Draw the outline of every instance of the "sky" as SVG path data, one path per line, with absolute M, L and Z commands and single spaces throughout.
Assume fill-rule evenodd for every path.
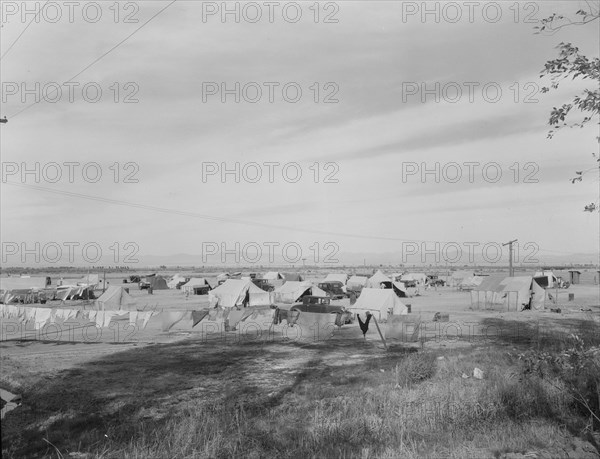
M 584 205 L 598 201 L 598 178 L 592 170 L 581 183 L 571 184 L 574 172 L 594 168 L 593 152 L 598 152 L 596 123 L 582 129 L 564 129 L 547 139 L 549 112 L 590 86 L 590 81 L 566 81 L 555 91 L 541 93 L 550 80 L 539 77 L 546 61 L 556 57 L 559 42 L 571 42 L 590 58 L 599 56 L 599 20 L 585 26 L 568 26 L 553 34 L 534 34 L 539 20 L 555 12 L 571 16 L 586 2 L 476 2 L 471 12 L 467 3 L 349 1 L 329 2 L 281 2 L 270 10 L 268 2 L 204 2 L 178 1 L 98 2 L 2 2 L 1 59 L 2 100 L 0 114 L 9 122 L 0 126 L 2 171 L 0 224 L 4 265 L 21 260 L 24 249 L 49 248 L 38 263 L 52 259 L 51 249 L 94 245 L 120 263 L 134 251 L 140 256 L 205 255 L 203 262 L 222 261 L 222 249 L 247 248 L 246 257 L 258 249 L 280 256 L 286 243 L 301 251 L 307 262 L 321 262 L 327 253 L 361 253 L 375 263 L 379 254 L 435 247 L 498 244 L 511 240 L 534 244 L 540 257 L 599 253 L 599 213 L 583 212 Z M 35 102 L 44 92 L 50 101 Z M 222 15 L 223 6 L 234 13 Z

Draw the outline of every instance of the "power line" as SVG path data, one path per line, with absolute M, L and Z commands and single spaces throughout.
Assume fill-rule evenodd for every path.
M 178 0 L 173 0 L 154 15 L 143 24 L 107 51 L 93 61 L 73 76 L 62 84 L 71 82 L 76 78 L 116 49 L 123 44 L 149 23 L 154 19 L 161 14 L 168 8 Z M 21 113 L 27 110 L 42 101 L 41 100 L 32 103 L 14 114 L 9 118 L 13 118 L 17 116 Z M 56 89 L 53 90 L 56 92 Z
M 23 187 L 56 194 L 122 206 L 188 217 L 196 218 L 223 223 L 229 223 L 250 226 L 313 234 L 371 240 L 381 240 L 397 242 L 443 243 L 444 244 L 457 244 L 457 241 L 439 241 L 423 240 L 408 238 L 397 238 L 381 236 L 362 235 L 351 233 L 342 233 L 276 225 L 224 217 L 213 216 L 194 212 L 183 211 L 113 199 L 90 195 L 53 189 L 36 185 L 13 182 L 6 180 L 4 184 Z M 546 252 L 570 254 L 570 252 L 544 249 L 537 247 L 538 252 Z M 469 244 L 481 243 L 477 241 L 470 241 Z M 512 253 L 512 245 L 509 252 Z
M 2 182 L 5 184 L 34 189 L 41 191 L 100 202 L 128 207 L 141 209 L 170 214 L 191 217 L 211 221 L 244 225 L 274 229 L 332 236 L 355 238 L 404 242 L 408 241 L 415 242 L 446 242 L 444 241 L 429 241 L 413 239 L 362 235 L 350 233 L 341 233 L 311 229 L 306 229 L 242 220 L 232 218 L 212 216 L 194 212 L 182 211 L 119 200 L 61 190 L 57 190 L 36 185 L 7 181 Z
M 0 57 L 0 61 L 2 60 L 15 45 L 24 34 L 31 25 L 38 17 L 42 10 L 48 2 L 50 0 L 47 0 L 37 13 L 27 25 L 24 29 L 4 53 Z

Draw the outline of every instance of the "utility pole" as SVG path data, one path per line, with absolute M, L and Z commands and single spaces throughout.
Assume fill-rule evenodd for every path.
M 517 239 L 505 243 L 501 245 L 504 246 L 509 246 L 509 275 L 510 277 L 514 277 L 513 261 L 513 252 L 512 247 L 513 243 L 517 242 Z

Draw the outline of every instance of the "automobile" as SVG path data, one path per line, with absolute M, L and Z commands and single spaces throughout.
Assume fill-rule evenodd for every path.
M 343 283 L 338 281 L 330 281 L 326 282 L 322 282 L 318 284 L 318 288 L 326 292 L 329 297 L 333 299 L 341 299 L 349 297 L 348 293 L 344 291 L 343 287 Z
M 439 286 L 445 286 L 446 282 L 444 280 L 440 279 L 439 279 L 437 275 L 430 275 L 426 277 L 429 285 L 434 287 Z
M 144 281 L 139 281 L 138 285 L 140 290 L 145 290 L 150 288 L 151 284 L 150 282 Z
M 301 302 L 296 302 L 291 306 L 290 311 L 294 311 L 316 313 L 320 313 L 341 314 L 340 318 L 339 325 L 352 323 L 352 314 L 346 310 L 344 306 L 338 305 L 331 305 L 331 297 L 322 297 L 311 295 L 307 295 L 303 297 Z
M 267 279 L 262 279 L 254 278 L 250 280 L 253 282 L 251 283 L 253 283 L 260 288 L 265 291 L 270 292 L 274 291 L 275 287 L 271 284 L 269 283 Z

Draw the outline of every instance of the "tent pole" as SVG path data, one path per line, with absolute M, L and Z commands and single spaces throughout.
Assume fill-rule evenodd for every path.
M 372 317 L 377 329 L 381 339 L 383 343 L 386 350 L 388 350 L 388 348 L 385 340 L 382 334 L 378 323 L 374 315 Z

